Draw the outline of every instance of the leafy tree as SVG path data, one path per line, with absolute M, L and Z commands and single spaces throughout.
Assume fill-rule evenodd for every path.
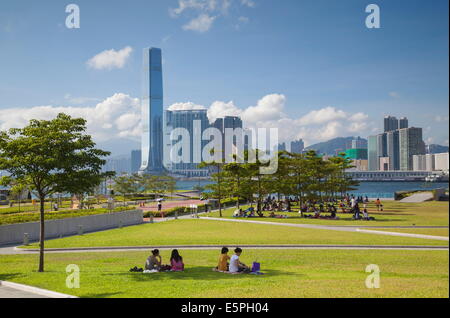
M 102 176 L 101 169 L 105 162 L 101 157 L 107 156 L 111 153 L 95 148 L 95 144 L 90 135 L 85 134 L 86 126 L 86 120 L 81 118 L 73 118 L 68 115 L 61 113 L 51 120 L 31 120 L 25 128 L 13 128 L 7 131 L 0 131 L 0 170 L 5 170 L 10 173 L 10 177 L 1 179 L 4 184 L 13 180 L 27 187 L 35 192 L 40 202 L 40 244 L 39 273 L 44 271 L 45 218 L 44 209 L 45 199 L 50 195 L 57 192 L 64 193 L 73 193 L 83 188 L 87 190 L 98 184 Z
M 209 184 L 204 187 L 212 191 L 207 194 L 208 197 L 213 197 L 218 199 L 219 213 L 220 217 L 222 217 L 222 208 L 221 201 L 225 194 L 224 190 L 225 184 L 225 175 L 223 169 L 224 164 L 222 158 L 221 160 L 208 162 L 202 161 L 197 167 L 202 168 L 208 167 L 214 172 L 211 176 L 215 183 Z M 212 149 L 210 153 L 214 156 L 214 149 Z

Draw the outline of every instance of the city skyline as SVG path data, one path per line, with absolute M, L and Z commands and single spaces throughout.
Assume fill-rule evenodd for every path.
M 210 121 L 226 115 L 238 115 L 250 126 L 280 128 L 280 142 L 303 138 L 306 146 L 341 136 L 368 136 L 382 129 L 380 118 L 386 115 L 405 115 L 423 129 L 425 143 L 448 145 L 448 30 L 447 3 L 443 0 L 430 7 L 418 0 L 411 7 L 378 0 L 382 15 L 382 29 L 369 31 L 364 25 L 366 2 L 360 1 L 338 4 L 306 1 L 301 4 L 290 0 L 279 6 L 273 1 L 253 1 L 251 6 L 235 0 L 229 8 L 220 7 L 226 2 L 218 1 L 215 8 L 181 6 L 184 1 L 171 1 L 162 3 L 137 1 L 131 8 L 108 3 L 110 19 L 101 18 L 101 4 L 77 1 L 81 11 L 81 28 L 69 31 L 64 25 L 66 15 L 63 4 L 0 3 L 0 40 L 6 45 L 0 54 L 0 88 L 2 96 L 0 103 L 0 129 L 22 126 L 31 118 L 50 118 L 62 111 L 88 120 L 88 127 L 97 142 L 105 142 L 111 139 L 140 141 L 142 131 L 140 122 L 141 52 L 144 47 L 157 46 L 165 50 L 164 59 L 166 98 L 164 109 L 206 108 Z M 202 14 L 214 17 L 207 28 L 195 19 Z M 33 58 L 27 58 L 25 44 L 36 47 Z M 263 23 L 270 13 L 275 26 L 269 30 Z M 267 69 L 265 61 L 274 55 L 281 58 L 271 60 L 276 67 Z M 48 22 L 37 20 L 43 10 L 49 14 Z M 295 26 L 291 31 L 283 20 L 283 16 Z M 21 11 L 23 19 L 17 20 L 17 10 Z M 116 30 L 121 40 L 111 36 Z M 126 15 L 137 16 L 132 21 Z M 210 3 L 198 0 L 191 3 Z M 149 19 L 140 19 L 145 13 Z M 125 8 L 127 14 L 119 15 Z M 408 55 L 400 53 L 407 49 Z

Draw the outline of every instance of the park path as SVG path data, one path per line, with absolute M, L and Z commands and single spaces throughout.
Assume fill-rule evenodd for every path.
M 416 193 L 399 201 L 399 202 L 406 203 L 419 203 L 427 201 L 431 199 L 433 199 L 434 196 L 432 192 L 419 192 L 421 193 Z
M 377 231 L 364 230 L 359 226 L 343 226 L 323 225 L 309 224 L 287 223 L 264 221 L 257 221 L 237 219 L 216 218 L 208 217 L 201 217 L 201 219 L 208 220 L 220 221 L 229 222 L 248 223 L 269 225 L 278 226 L 283 226 L 303 228 L 313 229 L 330 230 L 352 232 L 366 232 L 372 234 L 395 236 L 411 237 L 425 239 L 440 240 L 445 241 L 449 241 L 448 237 L 417 234 L 395 232 Z M 417 228 L 416 226 L 411 228 Z
M 77 297 L 70 295 L 56 292 L 27 285 L 6 281 L 0 280 L 0 298 L 77 298 Z

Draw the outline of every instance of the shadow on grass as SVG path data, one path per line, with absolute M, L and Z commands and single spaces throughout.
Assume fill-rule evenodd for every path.
M 177 280 L 214 280 L 233 279 L 231 280 L 249 278 L 262 278 L 270 276 L 270 277 L 284 275 L 302 276 L 301 274 L 276 270 L 263 270 L 264 275 L 242 274 L 230 274 L 212 271 L 212 267 L 204 266 L 198 266 L 196 267 L 190 267 L 182 272 L 159 272 L 146 274 L 137 272 L 109 273 L 102 273 L 101 276 L 121 276 L 129 278 L 131 280 L 138 282 L 152 281 Z
M 123 294 L 120 292 L 114 292 L 112 293 L 102 293 L 94 294 L 96 293 L 88 294 L 86 294 L 79 297 L 83 298 L 106 298 Z
M 8 281 L 8 280 L 21 277 L 25 276 L 24 274 L 20 273 L 11 273 L 7 274 L 0 274 L 0 280 L 4 281 Z

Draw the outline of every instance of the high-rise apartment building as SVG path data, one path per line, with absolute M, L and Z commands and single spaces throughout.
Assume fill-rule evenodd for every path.
M 399 160 L 400 170 L 406 171 L 413 170 L 413 155 L 420 155 L 425 154 L 425 145 L 422 138 L 422 128 L 410 127 L 412 128 L 404 128 L 399 130 Z
M 395 131 L 391 131 L 386 133 L 386 139 L 387 143 L 386 145 L 387 149 L 387 153 L 386 154 L 389 159 L 390 169 L 388 170 L 399 170 L 400 168 L 399 146 L 399 131 L 397 130 Z
M 143 50 L 143 95 L 141 100 L 142 114 L 142 144 L 141 149 L 142 157 L 140 171 L 145 172 L 159 173 L 163 171 L 163 91 L 162 68 L 162 56 L 161 49 L 157 48 L 148 48 Z
M 399 122 L 397 118 L 393 116 L 385 116 L 384 121 L 384 132 L 387 132 L 397 130 L 399 127 Z
M 207 168 L 199 168 L 198 166 L 202 159 L 202 150 L 209 141 L 202 139 L 203 131 L 210 127 L 207 115 L 207 110 L 188 110 L 166 111 L 164 120 L 165 124 L 165 141 L 167 148 L 165 147 L 164 165 L 166 169 L 175 174 L 190 177 L 202 177 L 207 176 L 209 172 Z M 176 130 L 178 128 L 184 129 L 189 140 L 183 140 Z M 180 142 L 184 145 L 176 154 L 171 152 L 177 150 L 171 147 Z M 177 140 L 171 140 L 171 136 L 172 132 L 178 134 Z M 176 155 L 182 159 L 177 163 Z M 183 151 L 188 152 L 183 154 Z
M 407 128 L 409 127 L 408 120 L 406 117 L 401 117 L 399 120 L 399 129 Z

